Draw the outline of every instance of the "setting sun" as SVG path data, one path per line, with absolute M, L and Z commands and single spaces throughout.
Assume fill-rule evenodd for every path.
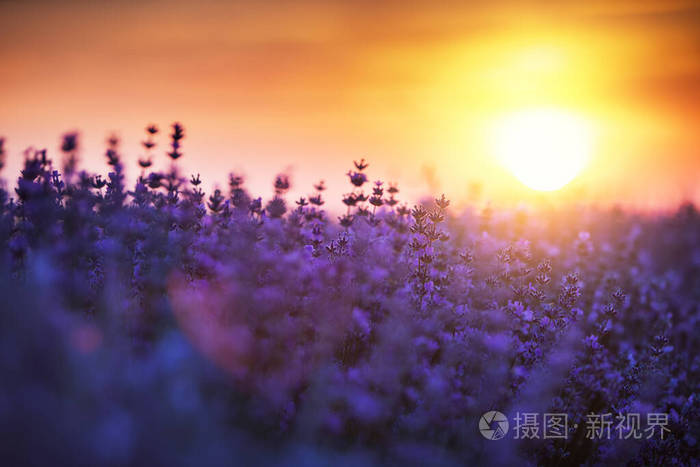
M 555 109 L 532 109 L 517 112 L 509 115 L 498 122 L 493 131 L 493 149 L 500 162 L 521 182 L 534 190 L 549 191 L 560 189 L 573 180 L 582 170 L 590 158 L 593 144 L 593 137 L 589 123 L 576 115 Z

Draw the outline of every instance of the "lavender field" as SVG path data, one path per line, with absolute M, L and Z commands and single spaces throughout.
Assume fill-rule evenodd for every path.
M 689 202 L 666 214 L 640 214 L 622 209 L 558 208 L 536 210 L 456 209 L 442 193 L 415 206 L 402 200 L 400 187 L 387 182 L 365 160 L 350 161 L 342 216 L 327 211 L 324 182 L 308 187 L 308 197 L 291 200 L 289 177 L 272 173 L 270 193 L 248 193 L 243 177 L 231 173 L 227 189 L 203 191 L 214 182 L 178 169 L 179 157 L 187 157 L 185 128 L 176 123 L 167 132 L 168 148 L 155 145 L 156 126 L 147 127 L 140 167 L 128 167 L 130 182 L 117 139 L 108 142 L 103 174 L 86 173 L 76 161 L 77 134 L 65 135 L 61 154 L 35 150 L 27 155 L 21 174 L 2 172 L 4 186 L 0 191 L 0 457 L 3 465 L 694 465 L 700 464 L 700 213 Z M 509 423 L 480 430 L 481 416 L 493 410 L 505 414 Z M 548 436 L 545 414 L 565 415 L 566 423 Z M 630 424 L 630 413 L 639 415 L 640 425 Z M 153 162 L 172 169 L 155 172 Z

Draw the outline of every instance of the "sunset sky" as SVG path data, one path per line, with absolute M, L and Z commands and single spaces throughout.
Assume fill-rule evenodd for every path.
M 269 197 L 273 175 L 286 170 L 291 174 L 295 195 L 308 192 L 313 182 L 325 178 L 332 197 L 350 188 L 345 176 L 353 158 L 370 160 L 369 177 L 398 182 L 405 200 L 435 191 L 444 192 L 452 199 L 511 203 L 548 197 L 630 205 L 642 208 L 672 207 L 682 199 L 700 200 L 700 2 L 688 0 L 551 2 L 501 1 L 468 2 L 280 1 L 262 2 L 0 1 L 0 136 L 5 136 L 9 157 L 3 178 L 15 180 L 26 146 L 47 147 L 56 160 L 61 133 L 72 129 L 82 132 L 82 160 L 89 169 L 104 171 L 104 141 L 112 131 L 120 135 L 129 174 L 135 176 L 144 126 L 152 122 L 164 129 L 173 121 L 182 121 L 187 133 L 181 166 L 186 173 L 200 172 L 207 188 L 226 185 L 229 170 L 245 173 L 252 192 Z M 544 195 L 524 186 L 496 159 L 489 137 L 495 124 L 512 113 L 534 108 L 553 108 L 586 121 L 594 134 L 591 157 L 581 173 L 564 189 Z M 161 134 L 157 165 L 165 167 L 166 134 Z

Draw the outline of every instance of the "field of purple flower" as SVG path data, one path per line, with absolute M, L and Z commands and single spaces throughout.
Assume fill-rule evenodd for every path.
M 535 212 L 493 210 L 454 212 L 445 196 L 410 208 L 401 202 L 398 187 L 368 180 L 368 163 L 357 161 L 350 172 L 344 214 L 336 219 L 324 211 L 323 181 L 297 202 L 285 198 L 290 184 L 284 174 L 274 178 L 274 195 L 265 200 L 247 193 L 242 176 L 230 175 L 230 190 L 204 194 L 199 176 L 185 177 L 174 162 L 183 155 L 184 128 L 175 123 L 170 138 L 171 171 L 150 171 L 158 128 L 149 126 L 138 182 L 128 189 L 117 140 L 109 141 L 106 178 L 80 171 L 75 161 L 77 135 L 64 137 L 64 166 L 59 174 L 45 150 L 29 154 L 17 183 L 0 190 L 0 375 L 0 455 L 3 465 L 52 464 L 81 465 L 357 465 L 697 465 L 700 461 L 700 214 L 689 204 L 668 215 L 643 215 L 622 210 L 570 209 Z M 566 414 L 568 423 L 561 437 L 543 437 L 546 425 L 530 425 L 530 436 L 512 418 L 522 414 Z M 506 439 L 488 440 L 479 431 L 480 416 L 491 409 L 505 413 L 512 422 Z M 611 414 L 610 434 L 591 432 L 590 414 Z M 647 436 L 645 423 L 650 413 L 667 416 L 662 430 Z M 621 414 L 641 414 L 641 433 L 616 421 Z

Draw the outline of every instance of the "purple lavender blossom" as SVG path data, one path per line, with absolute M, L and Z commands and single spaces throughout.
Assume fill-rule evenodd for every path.
M 133 189 L 127 189 L 126 164 L 115 139 L 107 145 L 105 172 L 96 175 L 71 166 L 71 175 L 57 171 L 46 150 L 28 152 L 22 171 L 11 189 L 0 185 L 0 303 L 0 458 L 11 464 L 228 464 L 232 458 L 254 464 L 331 464 L 484 465 L 487 453 L 503 464 L 554 465 L 572 464 L 697 465 L 699 460 L 700 308 L 700 216 L 693 205 L 683 205 L 675 214 L 644 217 L 622 211 L 614 217 L 593 208 L 550 230 L 548 222 L 566 214 L 554 211 L 525 216 L 488 207 L 481 212 L 456 208 L 445 195 L 411 206 L 402 201 L 397 185 L 377 181 L 366 191 L 368 162 L 355 161 L 340 217 L 327 213 L 323 181 L 297 201 L 286 198 L 291 185 L 287 175 L 275 176 L 271 198 L 248 193 L 241 175 L 230 174 L 227 189 L 207 190 L 199 174 L 181 175 L 178 164 L 185 135 L 182 125 L 174 123 L 170 137 L 170 170 L 151 172 L 159 128 L 148 125 Z M 485 441 L 476 428 L 481 414 L 492 410 L 566 413 L 570 419 L 569 439 Z M 585 424 L 587 413 L 667 413 L 666 437 L 626 441 L 587 438 Z M 78 134 L 67 134 L 61 148 L 66 156 L 78 151 Z

